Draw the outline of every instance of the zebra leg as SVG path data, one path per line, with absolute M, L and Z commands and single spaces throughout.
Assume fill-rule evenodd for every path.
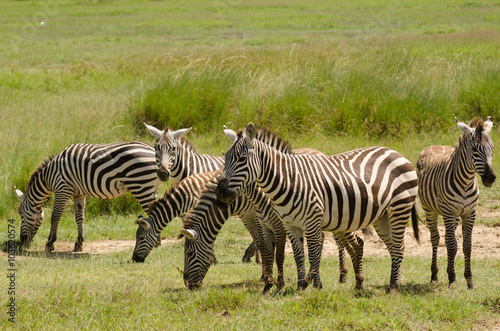
M 341 240 L 342 245 L 346 248 L 351 257 L 356 281 L 355 289 L 360 290 L 364 289 L 363 283 L 364 279 L 362 267 L 363 261 L 363 255 L 364 241 L 353 232 L 351 233 L 347 233 L 342 235 Z
M 345 258 L 345 254 L 346 250 L 345 247 L 340 241 L 337 234 L 333 234 L 333 236 L 337 245 L 338 249 L 339 259 L 339 283 L 344 284 L 342 283 L 346 283 L 348 270 L 347 265 Z
M 445 225 L 445 242 L 447 249 L 447 255 L 448 261 L 447 270 L 450 288 L 456 281 L 456 276 L 455 272 L 454 263 L 457 252 L 457 243 L 455 235 L 456 227 L 458 219 L 452 216 L 443 216 Z
M 283 269 L 285 257 L 286 233 L 284 228 L 281 223 L 280 226 L 276 226 L 273 228 L 274 236 L 275 244 L 276 242 L 275 257 L 278 271 L 277 280 L 277 289 L 281 289 L 285 286 L 284 275 L 284 269 Z
M 467 282 L 468 289 L 473 289 L 474 287 L 472 278 L 471 265 L 472 236 L 473 228 L 475 222 L 476 214 L 475 210 L 467 217 L 462 216 L 462 221 L 463 243 L 463 250 L 465 263 L 464 276 Z
M 253 239 L 256 243 L 258 248 L 261 253 L 263 262 L 262 265 L 262 274 L 261 279 L 263 279 L 265 284 L 264 287 L 264 293 L 268 291 L 272 287 L 274 282 L 272 274 L 273 272 L 273 255 L 271 251 L 271 247 L 267 246 L 265 241 L 262 227 L 256 217 L 255 213 L 252 213 L 248 215 L 239 215 L 244 225 L 250 233 Z
M 62 190 L 60 190 L 55 193 L 53 211 L 51 217 L 51 227 L 47 243 L 46 242 L 45 251 L 47 252 L 51 252 L 55 249 L 53 245 L 57 238 L 57 232 L 58 224 L 60 220 L 62 214 L 68 202 L 71 198 L 72 193 L 67 192 Z
M 297 290 L 303 290 L 307 288 L 308 284 L 306 280 L 305 264 L 304 259 L 303 233 L 302 229 L 295 227 L 290 226 L 286 226 L 285 228 L 292 245 L 293 252 L 296 265 L 297 269 Z
M 252 242 L 247 248 L 242 259 L 242 262 L 245 263 L 250 263 L 252 262 L 251 259 L 256 253 L 256 245 L 255 241 L 252 241 Z
M 431 274 L 431 283 L 438 283 L 438 273 L 439 269 L 437 259 L 438 248 L 440 239 L 438 228 L 438 217 L 436 214 L 426 213 L 426 222 L 428 227 L 430 231 L 430 238 L 432 246 L 432 251 Z
M 269 249 L 268 256 L 268 269 L 267 273 L 271 275 L 271 279 L 273 274 L 274 259 L 275 253 L 274 255 L 276 245 L 275 244 L 275 239 L 274 234 L 272 230 L 266 226 L 262 226 L 263 238 L 265 246 Z M 264 293 L 268 291 L 270 288 L 264 289 Z M 272 284 L 271 282 L 271 287 L 274 282 L 274 280 Z
M 400 210 L 393 210 L 389 215 L 385 215 L 376 221 L 373 225 L 378 235 L 383 241 L 388 249 L 391 256 L 391 274 L 389 287 L 387 292 L 392 292 L 398 290 L 400 286 L 400 278 L 401 266 L 403 258 L 404 244 L 404 234 L 407 222 L 411 212 L 411 206 L 407 213 L 403 212 Z M 396 219 L 394 215 L 399 215 Z
M 322 285 L 320 278 L 320 270 L 319 270 L 322 252 L 324 236 L 323 232 L 319 226 L 320 222 L 311 222 L 318 225 L 316 226 L 311 226 L 307 228 L 305 233 L 307 240 L 308 254 L 310 265 L 310 270 L 306 279 L 309 283 L 312 279 L 313 281 L 314 287 L 321 289 Z
M 75 214 L 75 219 L 77 224 L 78 232 L 78 237 L 74 247 L 74 252 L 78 252 L 82 251 L 82 246 L 84 239 L 84 222 L 85 206 L 85 202 L 86 198 L 84 195 L 74 196 Z

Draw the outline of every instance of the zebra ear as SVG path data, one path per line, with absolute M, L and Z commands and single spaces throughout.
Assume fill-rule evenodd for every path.
M 192 128 L 191 126 L 190 128 L 175 130 L 177 131 L 169 131 L 169 132 L 174 138 L 178 138 L 184 136 L 193 129 Z
M 199 237 L 197 232 L 195 230 L 182 228 L 181 229 L 180 231 L 182 235 L 183 235 L 187 238 L 194 241 L 198 240 Z
M 255 126 L 253 122 L 250 122 L 247 126 L 245 130 L 246 135 L 246 139 L 248 143 L 251 143 L 255 137 L 257 132 Z
M 144 124 L 151 135 L 156 136 L 154 137 L 158 138 L 165 132 L 163 131 L 158 129 L 152 126 L 148 125 L 145 122 Z
M 237 133 L 230 129 L 228 129 L 224 124 L 223 129 L 225 134 L 233 143 L 237 138 Z
M 147 230 L 150 230 L 151 228 L 151 227 L 147 220 L 141 215 L 139 215 L 138 218 L 135 223 L 141 226 Z
M 484 128 L 484 132 L 485 132 L 489 134 L 493 126 L 493 121 L 491 116 L 488 116 L 486 120 L 485 120 L 483 124 Z
M 456 123 L 457 125 L 461 130 L 464 134 L 467 134 L 472 132 L 472 129 L 466 124 L 460 121 L 455 117 Z
M 19 190 L 15 187 L 16 194 L 18 198 L 19 198 L 22 202 L 25 196 L 23 192 Z

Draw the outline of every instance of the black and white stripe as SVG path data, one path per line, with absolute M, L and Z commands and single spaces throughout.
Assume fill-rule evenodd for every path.
M 184 220 L 184 226 L 181 230 L 181 236 L 186 236 L 185 247 L 184 280 L 187 287 L 191 289 L 200 287 L 214 257 L 213 245 L 220 230 L 229 216 L 241 213 L 242 209 L 246 213 L 251 210 L 255 210 L 255 227 L 259 232 L 259 238 L 254 238 L 261 252 L 263 261 L 263 268 L 264 292 L 268 291 L 273 285 L 273 261 L 275 256 L 278 269 L 278 276 L 277 287 L 281 289 L 284 285 L 283 271 L 286 236 L 282 222 L 273 210 L 265 194 L 255 185 L 249 186 L 244 194 L 238 197 L 229 204 L 222 203 L 216 198 L 215 190 L 218 180 L 214 180 L 207 183 L 198 204 L 187 214 Z M 254 209 L 248 209 L 249 202 Z M 252 219 L 246 221 L 251 223 Z
M 355 249 L 363 244 L 352 243 L 352 237 L 346 235 L 372 224 L 388 248 L 392 259 L 390 290 L 400 288 L 400 271 L 403 255 L 405 226 L 411 215 L 416 216 L 414 204 L 418 187 L 417 175 L 412 164 L 396 151 L 383 147 L 364 148 L 331 156 L 297 155 L 284 154 L 255 139 L 256 131 L 254 124 L 250 123 L 243 132 L 236 137 L 230 149 L 225 155 L 225 166 L 217 187 L 217 196 L 221 201 L 230 202 L 254 181 L 266 193 L 273 203 L 275 209 L 291 231 L 288 232 L 293 245 L 297 247 L 298 288 L 307 287 L 303 253 L 302 234 L 306 236 L 311 267 L 308 277 L 313 279 L 315 287 L 322 287 L 319 271 L 322 243 L 322 229 L 337 233 L 344 244 L 348 244 Z M 357 286 L 362 287 L 362 278 L 357 277 Z M 414 219 L 415 235 L 419 231 Z M 361 263 L 362 255 L 357 263 Z
M 269 208 L 270 204 L 266 202 L 266 197 L 262 192 L 250 194 L 251 198 L 243 196 L 235 203 L 228 205 L 220 203 L 212 192 L 216 185 L 219 176 L 222 170 L 200 173 L 189 176 L 184 179 L 162 198 L 155 201 L 150 207 L 148 218 L 140 217 L 137 222 L 139 226 L 136 235 L 136 244 L 133 255 L 132 260 L 136 262 L 143 262 L 152 249 L 158 244 L 158 239 L 161 232 L 174 218 L 183 214 L 194 208 L 191 212 L 195 214 L 200 212 L 204 214 L 204 219 L 199 223 L 212 225 L 203 229 L 214 236 L 229 217 L 235 215 L 240 217 L 261 252 L 263 260 L 263 276 L 267 285 L 265 292 L 272 286 L 273 282 L 272 276 L 274 247 L 279 246 L 276 250 L 277 261 L 279 273 L 282 282 L 285 243 L 286 237 L 281 222 Z M 209 265 L 216 259 L 212 253 L 205 256 L 211 255 L 203 262 Z M 265 223 L 267 229 L 262 229 L 260 219 Z M 280 228 L 274 228 L 272 224 L 276 224 Z
M 489 117 L 484 121 L 473 121 L 468 125 L 456 120 L 457 125 L 463 133 L 455 149 L 448 146 L 431 146 L 426 148 L 420 153 L 417 165 L 419 184 L 418 194 L 427 219 L 427 224 L 430 230 L 432 247 L 431 282 L 438 282 L 437 252 L 440 238 L 437 225 L 438 215 L 442 215 L 445 226 L 445 240 L 447 249 L 448 261 L 447 273 L 450 285 L 456 281 L 454 262 L 457 251 L 457 244 L 455 232 L 460 217 L 462 219 L 463 247 L 465 266 L 464 275 L 469 289 L 473 288 L 471 265 L 471 255 L 472 233 L 476 217 L 476 211 L 479 194 L 479 188 L 475 173 L 479 174 L 484 185 L 488 187 L 492 185 L 497 178 L 492 167 L 492 157 L 493 143 L 489 135 L 493 125 L 493 120 Z
M 155 148 L 155 155 L 158 168 L 158 176 L 163 182 L 172 179 L 175 184 L 193 174 L 212 171 L 222 169 L 225 160 L 221 157 L 196 153 L 193 147 L 185 137 L 186 134 L 190 132 L 192 128 L 182 129 L 174 131 L 168 128 L 163 131 L 149 125 L 145 124 L 149 132 L 156 137 Z
M 86 196 L 104 199 L 110 199 L 118 197 L 130 192 L 139 202 L 144 210 L 148 212 L 148 206 L 156 197 L 160 182 L 156 175 L 158 169 L 156 165 L 154 150 L 151 146 L 140 142 L 131 142 L 127 143 L 97 144 L 75 144 L 68 147 L 56 156 L 41 163 L 31 176 L 25 194 L 18 190 L 16 192 L 21 201 L 19 212 L 21 216 L 21 247 L 25 247 L 30 244 L 43 220 L 43 205 L 54 192 L 54 206 L 51 218 L 51 228 L 45 251 L 50 251 L 54 249 L 53 244 L 56 240 L 59 220 L 69 200 L 73 198 L 75 206 L 75 217 L 78 229 L 78 237 L 74 250 L 81 251 L 84 238 L 83 224 L 84 220 L 85 202 Z

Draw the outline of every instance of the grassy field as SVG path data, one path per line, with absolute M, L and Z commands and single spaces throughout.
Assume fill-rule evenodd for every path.
M 14 186 L 24 190 L 30 174 L 44 158 L 75 142 L 96 143 L 137 140 L 152 143 L 141 122 L 176 128 L 194 126 L 189 136 L 198 152 L 218 155 L 230 146 L 221 129 L 223 123 L 236 130 L 252 120 L 259 126 L 267 125 L 292 142 L 293 147 L 312 147 L 331 154 L 363 146 L 384 145 L 395 149 L 415 163 L 420 149 L 433 144 L 453 145 L 459 139 L 454 117 L 464 120 L 491 115 L 496 122 L 500 121 L 500 7 L 499 1 L 424 0 L 284 1 L 86 1 L 82 0 L 8 1 L 1 1 L 0 28 L 0 80 L 0 192 L 1 242 L 7 239 L 7 219 L 15 218 L 16 229 L 20 229 Z M 403 289 L 398 296 L 385 296 L 383 287 L 388 283 L 389 258 L 367 257 L 365 272 L 367 291 L 355 294 L 352 284 L 337 285 L 337 260 L 329 256 L 322 263 L 325 290 L 261 296 L 257 266 L 238 263 L 249 238 L 236 220 L 221 233 L 216 251 L 221 263 L 210 270 L 204 287 L 198 292 L 187 292 L 175 267 L 182 267 L 182 242 L 156 250 L 143 266 L 130 263 L 131 251 L 71 258 L 18 257 L 18 327 L 107 329 L 141 327 L 148 329 L 200 327 L 215 329 L 283 328 L 290 329 L 491 329 L 500 318 L 499 259 L 475 258 L 473 268 L 479 287 L 467 292 L 460 276 L 457 289 L 428 285 L 430 258 L 407 258 L 403 268 Z M 135 238 L 135 216 L 142 210 L 130 196 L 110 201 L 89 199 L 87 206 L 86 241 Z M 494 226 L 499 224 L 500 188 L 496 184 L 490 189 L 482 188 L 479 223 Z M 58 238 L 62 241 L 76 241 L 72 203 L 61 220 Z M 43 245 L 48 235 L 51 201 L 45 211 L 46 219 L 35 239 L 34 246 Z M 287 283 L 293 288 L 294 264 L 289 258 L 286 270 Z M 167 238 L 174 238 L 179 227 L 177 222 L 164 231 Z M 496 124 L 490 136 L 499 147 L 500 133 Z M 494 167 L 500 172 L 500 162 L 494 150 Z M 456 261 L 459 274 L 464 261 Z M 8 326 L 6 314 L 0 324 Z M 440 260 L 442 272 L 446 261 Z

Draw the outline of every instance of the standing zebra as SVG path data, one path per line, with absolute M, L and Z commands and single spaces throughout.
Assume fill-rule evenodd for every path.
M 254 123 L 249 123 L 244 131 L 234 138 L 233 144 L 225 155 L 225 165 L 216 190 L 217 197 L 222 201 L 229 203 L 251 183 L 255 181 L 270 198 L 276 211 L 287 225 L 295 230 L 289 233 L 292 244 L 297 246 L 302 256 L 296 257 L 299 289 L 306 288 L 308 278 L 313 278 L 315 287 L 322 287 L 319 271 L 321 252 L 322 229 L 343 235 L 362 229 L 372 224 L 388 248 L 392 259 L 391 276 L 389 290 L 397 290 L 400 285 L 400 271 L 403 255 L 405 226 L 411 214 L 414 218 L 413 223 L 416 237 L 418 233 L 415 202 L 418 188 L 417 175 L 412 164 L 399 153 L 384 147 L 365 148 L 330 156 L 298 155 L 285 154 L 270 147 L 255 139 L 256 131 Z M 306 281 L 302 239 L 305 233 L 309 250 L 310 270 Z M 344 243 L 357 247 L 349 238 L 344 237 Z M 353 262 L 355 266 L 362 263 L 361 259 Z
M 74 251 L 81 251 L 84 238 L 84 231 L 83 227 L 86 196 L 104 199 L 112 199 L 123 195 L 130 191 L 139 202 L 142 208 L 147 212 L 148 206 L 156 197 L 160 183 L 156 175 L 158 169 L 155 163 L 154 149 L 149 145 L 139 142 L 95 144 L 77 144 L 71 145 L 54 157 L 47 159 L 40 164 L 32 174 L 29 180 L 25 194 L 16 189 L 17 194 L 21 201 L 19 212 L 21 216 L 21 227 L 20 242 L 21 248 L 27 247 L 31 243 L 43 220 L 43 205 L 54 192 L 54 204 L 49 237 L 45 249 L 48 253 L 52 251 L 57 237 L 57 229 L 62 213 L 70 199 L 73 198 L 75 206 L 75 218 L 78 229 L 78 238 L 75 244 Z
M 225 160 L 221 157 L 196 153 L 193 147 L 185 137 L 186 134 L 190 132 L 192 128 L 182 129 L 174 131 L 168 128 L 163 131 L 144 123 L 149 132 L 156 137 L 155 148 L 155 153 L 158 170 L 158 176 L 161 181 L 168 181 L 171 177 L 175 185 L 188 176 L 198 173 L 212 171 L 222 169 Z
M 455 232 L 460 217 L 462 221 L 463 241 L 463 248 L 465 263 L 464 275 L 469 289 L 473 288 L 471 265 L 471 245 L 473 228 L 476 217 L 476 211 L 479 194 L 479 188 L 475 173 L 480 175 L 485 186 L 490 187 L 496 181 L 496 176 L 492 166 L 492 155 L 493 143 L 489 135 L 493 125 L 490 115 L 485 121 L 473 121 L 468 125 L 456 119 L 457 126 L 463 133 L 455 149 L 448 146 L 431 146 L 424 149 L 419 155 L 417 166 L 419 185 L 418 194 L 427 219 L 427 224 L 430 230 L 432 247 L 431 282 L 438 282 L 437 250 L 440 238 L 437 225 L 438 215 L 442 215 L 445 227 L 445 241 L 447 249 L 448 261 L 447 271 L 450 286 L 456 281 L 454 262 L 457 251 L 457 242 L 455 236 Z

